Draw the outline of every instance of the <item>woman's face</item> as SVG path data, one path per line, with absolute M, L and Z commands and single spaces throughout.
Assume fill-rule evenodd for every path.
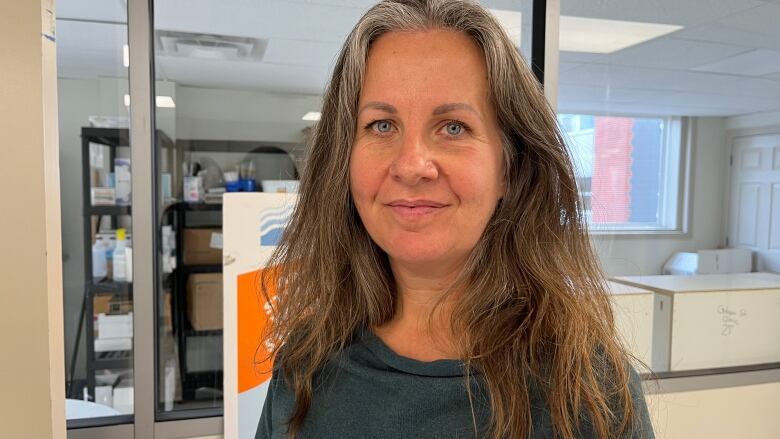
M 368 56 L 365 76 L 359 100 L 356 133 L 350 161 L 350 188 L 357 210 L 370 236 L 389 256 L 392 263 L 412 264 L 420 269 L 438 264 L 461 264 L 476 244 L 505 189 L 502 146 L 497 121 L 490 101 L 485 61 L 480 48 L 467 35 L 447 30 L 417 32 L 394 32 L 383 35 L 373 43 Z

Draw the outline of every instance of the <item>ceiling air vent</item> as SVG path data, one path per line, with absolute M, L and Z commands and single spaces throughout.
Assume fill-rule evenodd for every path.
M 262 60 L 267 46 L 267 40 L 253 38 L 197 33 L 193 33 L 161 30 L 156 32 L 156 47 L 157 55 L 163 56 L 182 57 L 200 59 L 242 61 L 257 62 Z

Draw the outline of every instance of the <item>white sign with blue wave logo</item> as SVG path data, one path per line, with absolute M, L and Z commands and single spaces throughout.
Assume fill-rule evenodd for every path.
M 247 327 L 246 320 L 241 321 L 240 315 L 245 317 L 248 309 L 251 313 L 252 306 L 258 306 L 259 292 L 251 282 L 248 297 L 239 287 L 240 279 L 244 279 L 266 266 L 268 260 L 279 243 L 297 202 L 297 195 L 290 193 L 227 193 L 223 199 L 223 259 L 224 383 L 224 439 L 253 439 L 256 430 L 268 386 L 267 381 L 254 385 L 241 387 L 239 377 L 242 373 L 242 368 L 254 372 L 252 360 L 241 361 L 243 352 L 247 349 L 254 354 L 253 345 L 245 346 L 239 343 L 239 339 L 262 343 L 257 337 L 260 332 L 257 328 Z M 241 314 L 238 310 L 241 302 Z

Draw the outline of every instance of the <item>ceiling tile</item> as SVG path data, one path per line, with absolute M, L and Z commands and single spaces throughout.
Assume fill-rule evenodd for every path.
M 287 66 L 272 64 L 225 61 L 210 61 L 167 57 L 163 60 L 166 73 L 179 84 L 187 86 L 212 87 L 218 88 L 239 89 L 243 88 L 278 92 L 314 94 L 323 92 L 329 69 L 319 67 Z
M 750 76 L 763 76 L 769 74 L 780 72 L 780 51 L 764 49 L 757 49 L 696 67 L 692 70 Z
M 85 22 L 57 21 L 57 49 L 70 48 L 81 50 L 112 51 L 117 51 L 121 57 L 122 51 L 122 46 L 127 44 L 127 25 L 122 25 Z
M 561 3 L 561 14 L 586 17 L 668 24 L 675 24 L 688 26 L 713 20 L 755 7 L 764 4 L 755 0 L 688 0 L 684 1 L 674 0 L 656 0 L 652 1 L 638 0 L 600 0 L 596 1 L 564 0 Z
M 127 9 L 126 2 L 118 0 L 109 1 L 93 0 L 58 0 L 56 3 L 56 11 L 58 19 L 72 19 L 114 21 L 127 22 Z
M 264 63 L 295 65 L 303 65 L 325 67 L 331 67 L 334 63 L 341 47 L 339 43 L 312 41 L 277 39 L 273 39 L 269 41 L 263 60 Z
M 780 38 L 762 33 L 730 27 L 722 24 L 712 23 L 681 30 L 674 34 L 675 38 L 721 43 L 746 47 L 747 48 L 763 48 L 780 50 Z M 780 21 L 780 17 L 775 17 L 776 20 Z
M 608 56 L 607 63 L 619 65 L 662 68 L 669 69 L 685 69 L 748 51 L 745 47 L 731 45 L 678 39 L 671 37 L 657 39 L 643 44 L 625 49 Z
M 362 15 L 362 10 L 357 8 L 343 7 L 275 0 L 267 1 L 236 1 L 206 0 L 195 2 L 187 0 L 170 0 L 155 3 L 155 21 L 156 29 L 186 32 L 197 32 L 210 34 L 262 38 L 277 38 L 335 42 L 341 42 Z
M 780 4 L 763 4 L 761 6 L 745 10 L 717 21 L 720 23 L 731 28 L 762 34 L 780 39 L 780 8 Z

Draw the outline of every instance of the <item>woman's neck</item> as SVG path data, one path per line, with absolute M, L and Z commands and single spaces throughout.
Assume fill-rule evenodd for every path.
M 391 262 L 397 290 L 396 310 L 393 319 L 378 327 L 373 328 L 375 334 L 397 354 L 422 361 L 432 361 L 440 359 L 454 359 L 459 357 L 454 346 L 454 338 L 451 327 L 451 315 L 455 299 L 453 294 L 441 301 L 442 296 L 457 277 L 463 266 L 427 268 L 421 270 L 419 265 L 414 267 Z

